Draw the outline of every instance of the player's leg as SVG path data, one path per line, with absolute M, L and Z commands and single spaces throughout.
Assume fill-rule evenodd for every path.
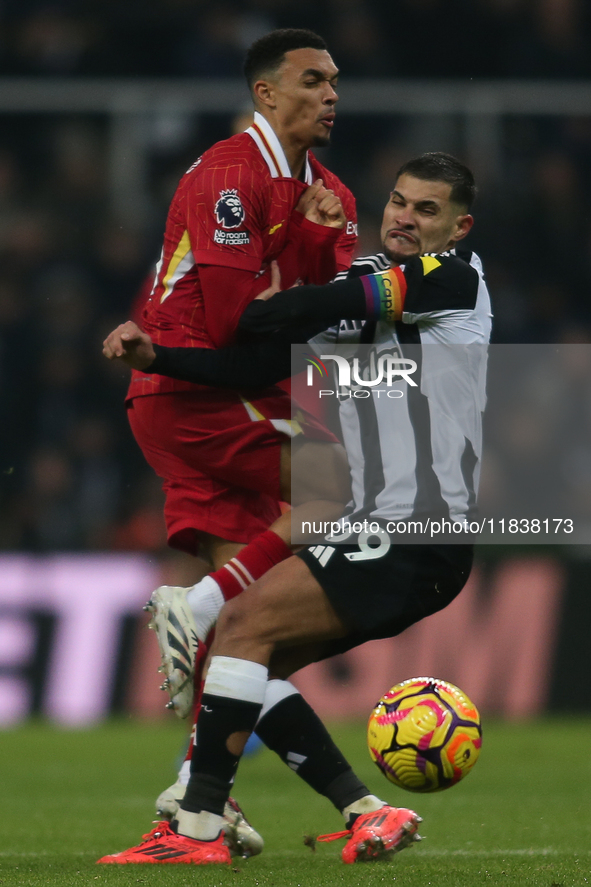
M 228 562 L 191 589 L 157 589 L 153 603 L 157 606 L 161 622 L 161 648 L 166 648 L 169 637 L 176 637 L 182 649 L 183 639 L 191 636 L 191 627 L 186 623 L 184 595 L 194 618 L 196 632 L 202 643 L 206 640 L 225 601 L 240 593 L 274 565 L 290 555 L 291 519 L 331 520 L 337 517 L 342 508 L 342 503 L 317 503 L 315 513 L 305 512 L 306 506 L 297 506 L 292 513 L 287 512 L 265 532 L 239 551 L 230 549 L 223 540 L 207 537 L 208 551 L 217 567 L 220 559 L 228 558 Z M 272 701 L 265 704 L 265 719 L 257 735 L 319 793 L 325 794 L 338 807 L 341 794 L 335 782 L 334 791 L 330 784 L 349 767 L 339 754 L 320 754 L 320 750 L 329 747 L 324 741 L 325 730 L 319 719 L 291 684 L 275 681 Z M 299 471 L 311 472 L 311 463 L 325 450 L 327 463 L 323 476 L 328 479 L 327 495 L 338 485 L 348 487 L 339 451 L 328 443 L 302 441 L 301 445 L 294 447 Z M 190 743 L 176 782 L 161 792 L 156 801 L 157 813 L 170 819 L 175 814 L 188 782 L 193 747 Z M 297 714 L 302 734 L 307 736 L 306 765 L 302 768 L 294 767 L 292 754 L 301 755 L 303 751 L 294 751 L 289 741 L 291 730 L 286 730 L 282 721 L 292 723 Z M 187 715 L 191 706 L 193 687 L 185 682 L 180 694 L 173 680 L 165 684 L 171 696 L 171 703 L 180 716 Z M 288 484 L 291 477 L 291 444 L 285 440 L 281 446 L 281 476 Z M 253 853 L 259 846 L 258 836 L 246 825 L 239 824 L 239 839 Z M 185 624 L 184 634 L 178 635 L 178 623 Z M 171 610 L 176 626 L 170 623 L 167 615 Z M 161 595 L 167 599 L 172 595 L 170 602 L 157 600 Z M 345 776 L 338 784 L 344 784 Z
M 143 398 L 137 409 L 130 411 L 130 420 L 145 448 L 145 453 L 155 470 L 164 477 L 167 500 L 166 518 L 171 544 L 195 554 L 197 535 L 196 528 L 210 509 L 219 522 L 214 527 L 232 534 L 239 523 L 243 534 L 249 525 L 260 528 L 261 516 L 277 514 L 268 507 L 269 497 L 246 490 L 228 490 L 223 485 L 204 477 L 197 469 L 193 473 L 184 460 L 180 464 L 169 439 L 164 452 L 150 437 L 154 409 L 167 398 Z M 201 640 L 201 658 L 207 653 L 206 639 L 225 598 L 219 587 L 213 580 L 207 589 L 201 586 L 195 611 L 197 624 L 191 623 L 191 612 L 184 601 L 185 589 L 166 587 L 157 590 L 159 616 L 159 644 L 166 672 L 165 687 L 169 690 L 175 709 L 186 715 L 193 710 L 195 657 L 200 656 L 195 637 Z M 280 539 L 265 531 L 240 562 L 234 561 L 224 573 L 226 584 L 220 583 L 228 597 L 240 591 L 250 582 L 280 559 L 290 555 L 290 551 Z M 231 801 L 226 809 L 227 831 L 233 854 L 253 855 L 262 849 L 262 840 Z M 177 809 L 189 777 L 189 764 L 193 746 L 191 741 L 176 781 L 159 794 L 156 804 L 159 815 L 171 817 Z M 217 534 L 200 532 L 199 537 L 205 540 L 205 550 L 216 566 L 233 555 L 238 555 L 244 544 L 229 542 Z
M 294 507 L 313 501 L 331 501 L 342 506 L 349 500 L 351 491 L 349 466 L 344 448 L 340 444 L 328 441 L 316 441 L 300 435 L 285 442 L 281 449 L 280 474 L 282 498 L 291 503 Z
M 347 820 L 356 803 L 370 795 L 369 789 L 355 774 L 346 758 L 333 741 L 321 720 L 308 703 L 288 680 L 270 679 L 267 684 L 263 706 L 255 728 L 256 735 L 289 767 L 316 792 L 326 797 Z M 310 661 L 310 657 L 301 657 L 299 661 Z
M 274 648 L 307 645 L 311 657 L 316 643 L 345 637 L 349 630 L 306 565 L 299 558 L 291 558 L 276 567 L 244 595 L 233 600 L 222 611 L 212 652 L 212 658 L 205 685 L 189 784 L 178 815 L 178 833 L 206 842 L 214 839 L 221 825 L 221 813 L 246 740 L 263 712 L 260 723 L 264 731 L 264 701 L 268 691 L 268 665 Z M 327 783 L 315 787 L 330 798 L 346 817 L 349 855 L 344 861 L 355 861 L 369 845 L 358 837 L 361 828 L 374 828 L 372 814 L 380 810 L 380 827 L 387 829 L 375 838 L 381 845 L 370 850 L 368 857 L 406 846 L 416 832 L 418 819 L 412 811 L 388 807 L 357 779 L 321 724 L 317 740 L 326 750 L 326 760 L 336 765 Z M 304 701 L 289 706 L 287 698 L 279 715 L 289 731 L 300 733 L 299 716 L 308 717 Z M 318 782 L 319 774 L 309 768 L 310 783 Z M 279 743 L 286 743 L 286 737 L 278 736 Z M 306 756 L 296 752 L 301 763 Z M 311 744 L 303 750 L 312 752 Z
M 228 569 L 222 569 L 218 578 L 220 589 L 214 579 L 202 584 L 197 595 L 199 599 L 194 609 L 196 620 L 208 619 L 212 625 L 223 601 L 244 589 L 251 582 L 274 563 L 290 554 L 285 545 L 279 545 L 272 533 L 266 533 L 251 546 L 243 549 L 244 559 L 232 559 Z M 324 467 L 320 474 L 326 483 L 321 491 L 323 495 L 334 495 L 335 488 L 346 486 L 346 492 L 339 497 L 343 500 L 348 496 L 347 469 L 343 464 L 339 448 L 329 442 L 303 441 L 295 447 L 297 463 L 306 475 L 311 474 L 313 464 L 323 462 L 322 454 L 326 454 Z M 307 720 L 307 733 L 309 737 L 309 747 L 314 748 L 316 738 L 322 739 L 324 729 L 312 710 L 308 708 L 291 685 L 287 684 L 284 695 L 289 698 L 275 710 L 266 710 L 265 725 L 261 729 L 268 741 L 286 761 L 287 747 L 282 755 L 282 747 L 288 734 L 281 726 L 282 717 L 290 718 L 286 708 L 293 707 L 299 714 L 300 723 Z M 335 794 L 324 790 L 332 780 L 325 778 L 332 773 L 341 776 L 342 763 L 337 754 L 332 762 L 326 755 L 323 765 L 315 766 L 310 754 L 310 762 L 301 775 L 317 790 L 326 794 L 338 805 Z M 188 761 L 186 761 L 179 776 L 179 780 L 159 797 L 159 804 L 166 804 L 166 813 L 172 813 L 182 792 L 187 775 Z M 224 540 L 210 534 L 206 536 L 209 554 L 216 564 L 237 552 L 238 546 L 230 547 Z M 284 440 L 281 450 L 281 477 L 285 484 L 291 479 L 291 446 Z M 335 518 L 342 508 L 342 502 L 335 503 L 327 501 L 325 511 L 316 512 L 312 519 L 328 520 Z M 272 529 L 285 540 L 289 539 L 290 529 L 289 514 L 274 524 Z M 207 635 L 209 626 L 199 625 L 202 641 Z M 168 627 L 164 637 L 169 638 L 176 633 Z M 299 499 L 303 499 L 301 488 L 298 484 Z M 323 743 L 318 741 L 316 748 L 322 748 Z
M 394 636 L 421 619 L 448 605 L 463 588 L 471 569 L 472 551 L 471 546 L 392 546 L 386 536 L 375 549 L 357 545 L 339 546 L 319 553 L 317 547 L 307 549 L 274 568 L 245 594 L 229 603 L 222 612 L 213 649 L 212 663 L 205 688 L 203 717 L 198 732 L 191 778 L 179 817 L 179 829 L 198 838 L 199 809 L 215 815 L 239 759 L 242 744 L 260 712 L 265 693 L 257 685 L 266 675 L 273 651 L 278 656 L 300 652 L 306 644 L 308 661 L 317 658 L 319 643 L 327 641 L 334 651 L 377 637 Z M 404 846 L 412 839 L 419 819 L 410 811 L 402 811 L 402 823 L 396 808 L 382 809 L 383 817 L 373 818 L 371 812 L 359 815 L 350 825 L 350 835 L 343 856 L 346 862 Z M 245 676 L 252 673 L 254 690 L 247 692 Z M 307 660 L 301 656 L 293 665 L 300 668 Z
M 227 563 L 243 549 L 247 543 L 230 541 L 217 535 L 201 531 L 199 535 L 200 546 L 202 555 L 207 559 L 212 566 L 213 570 L 217 570 Z
M 169 706 L 181 717 L 187 717 L 191 710 L 193 701 L 193 685 L 190 679 L 197 654 L 197 639 L 204 644 L 224 603 L 242 592 L 267 571 L 290 555 L 291 527 L 293 521 L 329 522 L 338 518 L 349 493 L 347 468 L 343 465 L 340 447 L 332 442 L 304 440 L 300 434 L 300 443 L 293 447 L 297 472 L 309 478 L 313 474 L 312 465 L 318 460 L 320 481 L 297 482 L 298 501 L 308 496 L 335 496 L 341 491 L 337 499 L 318 498 L 298 503 L 291 512 L 284 513 L 266 530 L 241 549 L 212 534 L 203 534 L 209 555 L 218 563 L 226 557 L 228 561 L 192 588 L 161 587 L 156 590 L 147 606 L 154 614 L 153 624 L 156 628 L 166 679 L 163 686 L 171 696 Z M 268 458 L 280 462 L 280 472 L 285 495 L 290 495 L 292 444 L 272 428 L 270 432 L 276 437 L 274 446 L 267 445 Z M 242 515 L 247 522 L 249 517 L 236 499 L 237 491 L 227 487 L 218 496 L 218 509 L 226 508 Z M 262 470 L 258 455 L 252 453 L 252 466 Z
M 189 589 L 162 587 L 154 593 L 152 600 L 158 611 L 160 647 L 164 657 L 171 638 L 176 638 L 180 652 L 184 650 L 194 628 L 201 643 L 200 652 L 202 657 L 207 647 L 207 641 L 224 602 L 242 591 L 276 563 L 291 555 L 291 550 L 272 533 L 276 526 L 280 533 L 286 530 L 276 523 L 271 529 L 257 538 L 226 565 Z M 269 688 L 271 692 L 264 703 L 265 721 L 257 735 L 291 767 L 320 793 L 326 794 L 326 788 L 341 771 L 341 760 L 316 762 L 317 751 L 323 748 L 323 726 L 290 682 L 275 680 Z M 175 815 L 183 796 L 189 779 L 195 727 L 199 706 L 196 706 L 189 744 L 176 781 L 161 792 L 156 801 L 157 815 L 170 819 Z M 299 718 L 300 728 L 308 738 L 308 764 L 300 771 L 288 756 L 293 750 L 289 742 L 291 729 L 286 730 L 282 723 L 283 717 L 292 724 L 295 712 Z M 258 837 L 248 825 L 239 821 L 236 829 L 238 841 L 252 855 L 261 845 Z M 171 694 L 176 713 L 181 715 L 189 711 L 192 701 L 193 687 L 184 685 L 182 691 Z M 169 693 L 173 688 L 170 682 L 166 685 Z M 189 653 L 185 652 L 184 662 L 188 661 Z M 190 623 L 189 618 L 192 613 L 194 623 Z M 200 681 L 200 674 L 196 674 L 196 681 Z M 190 614 L 185 611 L 188 603 Z
M 216 843 L 206 837 L 219 828 L 220 802 L 227 792 L 246 737 L 262 707 L 265 691 L 261 686 L 268 672 L 265 665 L 272 649 L 277 648 L 274 665 L 282 675 L 329 652 L 341 652 L 372 638 L 394 636 L 419 620 L 448 605 L 463 588 L 471 568 L 472 546 L 392 546 L 385 539 L 370 557 L 366 545 L 343 545 L 319 552 L 317 545 L 276 567 L 242 598 L 238 597 L 226 606 L 221 620 L 219 650 L 256 658 L 248 660 L 222 654 L 214 657 L 208 678 L 207 689 L 188 797 L 180 813 L 179 831 L 195 837 L 195 844 L 203 854 Z M 347 830 L 325 838 L 348 837 L 342 860 L 372 859 L 408 845 L 416 836 L 418 817 L 411 811 L 382 805 L 377 811 L 358 812 L 353 808 Z M 257 594 L 258 618 L 239 618 L 246 597 Z M 322 652 L 317 645 L 325 638 L 333 638 Z M 301 560 L 305 569 L 290 566 Z M 307 649 L 296 646 L 307 639 Z M 289 655 L 291 663 L 277 661 Z M 376 803 L 368 794 L 366 803 Z
M 213 661 L 208 674 L 198 729 L 199 735 L 189 788 L 199 805 L 196 811 L 190 799 L 184 801 L 178 823 L 172 833 L 165 825 L 138 847 L 114 856 L 104 857 L 101 862 L 113 863 L 147 861 L 168 861 L 168 854 L 189 856 L 201 862 L 227 862 L 221 850 L 221 831 L 224 827 L 223 812 L 230 786 L 245 740 L 255 724 L 267 691 L 267 669 L 262 664 L 218 655 Z M 310 614 L 301 628 L 306 638 L 342 637 L 347 631 L 328 601 L 323 599 L 322 591 L 303 563 L 292 557 L 283 567 L 292 566 L 291 572 L 276 566 L 271 574 L 281 571 L 274 584 L 280 600 L 285 599 L 283 592 L 290 588 L 289 578 L 303 594 L 303 610 Z M 413 823 L 399 822 L 401 811 L 384 810 L 384 805 L 365 788 L 353 798 L 343 787 L 341 808 L 349 801 L 349 809 L 344 812 L 356 821 L 350 823 L 352 841 L 357 823 L 366 821 L 377 808 L 383 821 L 397 816 L 397 830 L 416 828 Z M 272 614 L 275 604 L 266 581 L 263 597 L 258 601 L 263 605 L 265 627 L 262 648 L 269 649 L 269 632 L 277 632 L 280 638 L 284 637 L 286 626 Z M 286 619 L 293 625 L 296 608 L 293 592 L 289 598 Z M 249 630 L 240 634 L 243 644 L 245 636 L 254 637 L 256 622 Z M 212 759 L 211 774 L 203 771 L 203 762 Z M 230 642 L 233 632 L 229 631 L 225 643 Z M 406 830 L 400 837 L 400 841 L 409 834 Z M 244 598 L 234 598 L 234 605 Z M 249 594 L 256 590 L 256 584 Z
M 130 424 L 147 460 L 163 479 L 166 496 L 165 515 L 170 545 L 195 553 L 199 539 L 204 539 L 217 574 L 192 591 L 192 612 L 213 624 L 217 606 L 241 591 L 271 566 L 287 556 L 291 533 L 291 515 L 279 513 L 277 500 L 291 498 L 292 456 L 296 486 L 295 519 L 327 522 L 337 518 L 349 496 L 348 464 L 342 447 L 307 414 L 297 423 L 291 421 L 291 400 L 283 393 L 245 404 L 239 397 L 204 407 L 193 397 L 182 392 L 136 398 L 127 406 Z M 177 680 L 170 685 L 173 705 L 179 708 Z M 237 543 L 254 543 L 248 550 L 237 551 Z M 187 704 L 182 704 L 182 715 L 187 716 Z M 307 439 L 309 433 L 326 439 Z M 274 415 L 274 419 L 263 419 L 263 415 Z M 226 569 L 219 563 L 228 561 Z M 201 635 L 209 633 L 204 626 Z
M 217 566 L 222 559 L 229 558 L 228 569 L 219 569 L 206 581 L 189 590 L 173 587 L 161 587 L 153 593 L 151 605 L 157 609 L 155 622 L 164 663 L 170 662 L 173 667 L 168 670 L 165 686 L 171 695 L 171 704 L 180 715 L 192 712 L 194 690 L 199 691 L 201 684 L 201 666 L 207 654 L 207 641 L 224 600 L 242 591 L 247 585 L 281 559 L 290 555 L 291 551 L 274 533 L 266 531 L 246 547 L 239 544 L 232 545 L 224 540 L 208 535 L 204 548 Z M 225 828 L 228 844 L 233 855 L 251 856 L 261 852 L 264 842 L 247 820 L 234 799 L 230 798 L 225 808 Z M 175 815 L 189 779 L 194 733 L 198 710 L 196 705 L 193 725 L 185 757 L 175 782 L 160 793 L 156 801 L 156 809 L 159 816 L 170 819 Z M 198 649 L 191 648 L 191 639 L 196 634 L 200 642 Z M 193 603 L 193 609 L 187 612 L 187 603 Z M 194 623 L 190 622 L 191 612 L 194 616 Z
M 280 474 L 282 498 L 291 503 L 294 507 L 316 501 L 334 502 L 343 507 L 349 500 L 351 491 L 349 466 L 345 450 L 339 443 L 311 439 L 302 434 L 285 443 L 281 451 Z
M 218 569 L 223 561 L 239 553 L 246 543 L 264 531 L 281 514 L 277 502 L 268 495 L 255 493 L 251 490 L 234 490 L 229 501 L 227 486 L 210 479 L 189 458 L 193 436 L 199 432 L 193 426 L 190 398 L 185 394 L 166 394 L 136 398 L 128 404 L 128 417 L 133 433 L 149 464 L 162 479 L 166 497 L 165 514 L 169 544 L 192 555 L 197 553 L 200 539 L 206 542 L 201 546 Z M 166 679 L 171 682 L 171 688 L 186 713 L 191 712 L 194 693 L 193 675 L 197 648 L 195 626 L 190 624 L 191 612 L 178 598 L 160 602 L 168 609 L 171 605 L 185 607 L 186 623 L 184 627 L 177 621 L 169 634 L 165 629 L 161 636 L 161 652 L 167 666 Z M 233 853 L 251 855 L 262 849 L 262 840 L 233 806 L 228 804 L 226 825 Z M 176 782 L 160 793 L 156 808 L 164 807 L 163 814 L 171 816 L 176 810 L 189 776 L 189 759 L 193 746 L 191 741 Z
M 197 585 L 187 589 L 187 597 L 198 628 L 198 634 L 203 637 L 207 636 L 224 602 L 239 594 L 271 568 L 290 555 L 292 523 L 306 521 L 325 523 L 337 519 L 350 492 L 348 467 L 340 446 L 329 442 L 307 440 L 300 436 L 293 442 L 278 434 L 275 447 L 268 452 L 272 460 L 280 459 L 281 494 L 285 502 L 291 502 L 291 472 L 296 479 L 294 507 L 277 518 L 266 531 L 260 533 L 246 545 L 231 542 L 209 533 L 201 532 L 205 552 L 214 565 L 214 572 Z M 249 516 L 240 502 L 234 508 L 249 522 Z M 226 498 L 233 496 L 235 491 L 228 488 Z
M 206 551 L 214 565 L 214 571 L 200 587 L 195 586 L 189 594 L 196 619 L 200 616 L 199 592 L 208 591 L 208 598 L 203 600 L 204 609 L 209 613 L 212 607 L 213 581 L 221 592 L 216 595 L 218 607 L 244 590 L 273 566 L 289 556 L 293 524 L 300 525 L 304 521 L 323 524 L 338 519 L 350 494 L 349 469 L 342 446 L 331 442 L 308 440 L 301 435 L 291 440 L 278 435 L 275 447 L 268 452 L 272 462 L 279 458 L 280 466 L 280 487 L 282 500 L 292 504 L 292 509 L 285 512 L 272 523 L 269 529 L 241 548 L 209 534 L 202 534 Z
M 185 392 L 135 397 L 128 405 L 128 418 L 135 437 L 150 465 L 163 480 L 167 533 L 170 546 L 193 554 L 197 553 L 200 537 L 205 539 L 209 555 L 218 567 L 222 559 L 239 554 L 240 547 L 265 531 L 281 514 L 278 502 L 269 494 L 242 488 L 235 489 L 207 474 L 204 469 L 214 457 L 210 439 L 217 440 L 219 445 L 213 451 L 224 451 L 224 445 L 235 443 L 234 431 L 227 440 L 211 409 L 202 410 L 194 397 Z M 156 626 L 166 680 L 165 684 L 171 697 L 172 706 L 185 717 L 191 709 L 193 697 L 193 670 L 198 648 L 198 633 L 204 641 L 208 630 L 198 632 L 192 621 L 192 613 L 184 598 L 185 591 L 173 587 L 158 590 L 156 600 L 147 606 L 156 611 L 152 624 Z M 236 397 L 221 413 L 229 421 L 235 415 L 243 422 L 244 408 Z M 279 488 L 279 451 L 277 443 L 275 487 Z M 207 620 L 208 600 L 204 604 Z
M 225 609 L 237 609 L 236 621 L 231 613 L 218 627 L 222 635 L 222 655 L 215 655 L 216 640 L 214 643 L 214 654 L 205 683 L 201 714 L 197 729 L 198 736 L 191 766 L 191 778 L 180 816 L 180 831 L 194 837 L 209 839 L 216 836 L 212 833 L 219 824 L 217 817 L 221 815 L 238 760 L 248 735 L 252 732 L 261 713 L 265 697 L 271 688 L 279 691 L 277 695 L 286 698 L 285 692 L 267 682 L 268 673 L 265 663 L 247 659 L 239 645 L 235 657 L 223 654 L 235 633 L 235 627 L 245 613 L 249 627 L 254 617 L 262 616 L 261 625 L 268 625 L 267 603 L 259 614 L 258 607 L 263 601 L 259 586 L 269 587 L 269 576 L 276 578 L 271 587 L 277 588 L 279 595 L 286 590 L 286 581 L 299 579 L 296 574 L 305 573 L 306 569 L 301 562 L 291 557 L 287 562 L 274 568 L 262 581 L 254 584 L 244 596 L 233 599 Z M 341 636 L 346 630 L 328 604 L 325 615 L 330 636 Z M 257 656 L 264 661 L 270 655 L 271 647 L 267 645 Z M 313 618 L 315 627 L 320 623 L 319 614 L 315 612 Z M 252 607 L 241 604 L 248 598 L 253 598 Z M 247 635 L 253 635 L 255 630 L 253 625 L 246 630 Z M 193 827 L 193 819 L 198 819 L 196 833 Z M 270 700 L 273 709 L 280 700 Z M 204 788 L 206 796 L 204 802 L 200 795 Z M 195 811 L 206 811 L 198 815 Z M 289 617 L 293 621 L 293 612 Z M 218 754 L 214 749 L 217 744 Z
M 302 559 L 298 557 L 292 557 L 277 565 L 250 588 L 248 595 L 235 597 L 223 610 L 218 621 L 216 637 L 212 649 L 212 655 L 231 656 L 230 644 L 234 644 L 234 658 L 251 660 L 267 667 L 273 650 L 280 647 L 305 646 L 345 637 L 350 629 L 341 619 L 320 585 Z
M 166 677 L 174 703 L 183 714 L 191 712 L 194 688 L 191 678 L 197 647 L 192 645 L 196 634 L 204 643 L 224 601 L 239 592 L 274 564 L 291 553 L 283 540 L 289 539 L 289 517 L 284 517 L 272 527 L 278 531 L 280 537 L 265 531 L 246 548 L 237 543 L 233 545 L 216 533 L 200 533 L 200 538 L 205 539 L 207 552 L 217 568 L 222 560 L 231 559 L 228 568 L 194 589 L 193 610 L 186 613 L 183 589 L 160 589 L 158 604 L 161 620 L 160 643 L 164 661 L 171 664 Z M 216 514 L 219 522 L 224 521 L 226 535 L 232 534 L 238 523 L 243 531 L 253 523 L 252 514 L 262 515 L 261 496 L 248 491 L 231 490 L 231 494 L 223 485 L 202 476 L 187 464 L 189 456 L 184 450 L 191 430 L 185 423 L 183 434 L 174 430 L 174 416 L 186 407 L 186 403 L 177 404 L 178 397 L 159 396 L 144 398 L 134 403 L 129 411 L 131 423 L 150 463 L 165 480 L 167 500 L 166 517 L 172 544 L 194 552 L 197 535 L 195 530 L 207 509 Z M 164 817 L 173 815 L 184 792 L 189 774 L 191 744 L 175 783 L 164 790 L 158 797 L 157 808 Z M 262 843 L 258 835 L 235 811 L 228 810 L 228 818 L 235 834 L 235 852 L 260 853 Z M 281 451 L 282 472 L 289 474 L 290 445 L 286 438 L 272 429 L 276 440 L 284 444 L 275 448 L 277 465 Z M 167 439 L 154 441 L 154 429 L 162 409 L 167 416 L 162 433 Z M 195 625 L 189 624 L 192 611 L 195 617 Z M 312 722 L 310 734 L 316 726 Z

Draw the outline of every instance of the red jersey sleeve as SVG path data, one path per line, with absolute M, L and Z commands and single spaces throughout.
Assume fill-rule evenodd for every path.
M 290 221 L 290 236 L 282 255 L 278 259 L 282 275 L 282 285 L 285 289 L 297 280 L 306 284 L 322 285 L 330 281 L 340 272 L 348 269 L 351 265 L 357 242 L 357 220 L 355 199 L 350 191 L 333 175 L 333 181 L 328 183 L 335 191 L 341 199 L 346 218 L 345 228 L 339 229 L 319 225 L 307 219 L 297 209 L 293 212 Z
M 297 276 L 303 283 L 321 285 L 327 283 L 334 278 L 337 273 L 337 266 L 335 248 L 341 236 L 341 229 L 334 228 L 317 224 L 307 219 L 300 213 L 295 210 L 290 221 L 290 240 L 288 246 L 297 245 L 297 259 L 299 271 Z M 286 248 L 286 255 L 290 251 Z
M 335 256 L 337 268 L 337 273 L 347 269 L 351 266 L 357 242 L 358 232 L 358 228 L 355 197 L 348 189 L 343 187 L 342 192 L 338 193 L 342 201 L 347 221 L 335 246 Z
M 265 223 L 265 217 L 260 177 L 246 163 L 227 160 L 209 165 L 196 176 L 194 185 L 186 191 L 186 217 L 191 245 L 195 262 L 200 265 L 220 265 L 257 273 L 260 269 L 263 255 L 262 235 Z
M 200 267 L 200 273 L 205 317 L 208 333 L 214 347 L 219 348 L 232 343 L 241 315 L 248 304 L 269 285 L 268 275 L 256 276 L 251 272 L 235 268 L 222 267 L 218 265 L 206 265 Z
M 222 267 L 218 265 L 200 265 L 200 277 L 207 330 L 215 347 L 221 347 L 232 342 L 241 315 L 246 307 L 256 296 L 270 285 L 271 272 L 269 267 L 259 274 L 232 267 Z M 294 213 L 290 226 L 289 239 L 276 260 L 281 274 L 281 285 L 285 290 L 297 282 L 326 284 L 336 275 L 335 244 L 341 234 L 340 230 L 308 222 L 300 213 Z M 292 224 L 295 216 L 298 220 Z
M 321 178 L 327 188 L 332 189 L 341 200 L 346 218 L 346 222 L 334 246 L 337 273 L 348 269 L 351 265 L 357 244 L 357 223 L 356 202 L 352 193 L 338 177 L 319 163 L 315 157 L 311 154 L 311 165 L 314 178 Z

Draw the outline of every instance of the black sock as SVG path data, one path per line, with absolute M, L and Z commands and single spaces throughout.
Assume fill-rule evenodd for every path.
M 370 793 L 366 786 L 359 780 L 312 708 L 300 694 L 292 694 L 274 705 L 260 720 L 255 731 L 261 740 L 317 792 L 325 796 L 341 811 L 348 805 Z
M 235 754 L 227 748 L 227 741 L 235 733 L 252 733 L 261 709 L 261 704 L 220 696 L 204 694 L 197 723 L 196 743 L 191 761 L 190 779 L 181 805 L 182 809 L 192 812 L 208 811 L 223 816 L 223 811 L 242 752 Z

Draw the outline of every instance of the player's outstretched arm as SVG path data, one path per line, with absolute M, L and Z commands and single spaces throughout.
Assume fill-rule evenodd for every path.
M 291 358 L 289 341 L 275 339 L 271 341 L 253 343 L 220 349 L 208 349 L 193 347 L 167 347 L 159 345 L 154 346 L 156 354 L 155 361 L 144 371 L 213 387 L 229 388 L 234 390 L 259 389 L 272 385 L 291 376 Z
M 309 322 L 321 321 L 329 326 L 344 317 L 353 320 L 370 319 L 400 320 L 406 287 L 405 277 L 398 268 L 385 273 L 350 279 L 322 286 L 303 286 L 279 292 L 269 297 L 256 299 L 247 306 L 241 317 L 239 328 L 250 333 L 263 334 Z
M 158 374 L 214 387 L 233 388 L 259 388 L 274 384 L 291 375 L 291 361 L 289 343 L 285 338 L 216 350 L 212 349 L 183 347 L 167 347 L 152 343 L 150 336 L 144 332 L 132 321 L 128 321 L 111 332 L 103 344 L 103 353 L 109 360 L 120 360 L 132 368 L 152 374 Z M 275 289 L 271 286 L 266 292 L 270 295 L 278 287 L 278 269 L 275 273 Z
M 295 335 L 293 339 L 276 336 L 267 341 L 217 349 L 190 347 L 167 347 L 153 343 L 149 335 L 141 330 L 134 322 L 128 321 L 118 327 L 108 336 L 103 345 L 103 353 L 109 360 L 120 359 L 132 368 L 151 374 L 157 374 L 209 386 L 235 389 L 260 388 L 275 384 L 291 375 L 290 341 L 305 341 L 307 337 L 317 333 L 319 329 L 302 329 L 302 336 Z M 279 267 L 275 261 L 271 267 L 271 285 L 256 298 L 263 300 L 270 298 L 280 290 L 281 282 Z
M 148 367 L 156 357 L 150 336 L 139 328 L 133 321 L 127 321 L 119 326 L 109 334 L 103 343 L 103 355 L 112 361 L 118 359 L 134 369 L 142 370 Z
M 473 308 L 478 288 L 478 274 L 473 268 L 455 257 L 437 257 L 410 260 L 403 272 L 399 267 L 386 272 L 338 282 L 327 286 L 308 286 L 279 291 L 279 269 L 273 265 L 271 286 L 249 305 L 243 315 L 246 329 L 266 333 L 285 327 L 294 327 L 288 339 L 285 334 L 271 336 L 270 340 L 216 350 L 199 348 L 171 348 L 152 344 L 148 336 L 130 322 L 119 327 L 105 341 L 104 353 L 108 357 L 122 359 L 139 369 L 209 386 L 238 389 L 266 387 L 291 375 L 289 342 L 304 342 L 339 318 L 397 321 L 402 318 L 403 310 L 422 313 Z M 139 355 L 130 356 L 136 347 L 138 351 L 149 344 L 152 361 L 146 365 L 148 352 L 139 367 Z M 304 332 L 303 323 L 310 324 Z
M 169 347 L 152 344 L 152 359 L 146 364 L 147 358 L 139 360 L 136 354 L 116 354 L 115 350 L 125 347 L 125 338 L 122 343 L 117 329 L 105 341 L 103 352 L 108 359 L 120 359 L 133 368 L 149 374 L 157 374 L 208 386 L 235 389 L 260 388 L 275 384 L 291 375 L 290 354 L 289 344 L 285 340 L 250 344 L 217 350 L 192 347 Z
M 474 268 L 454 256 L 443 255 L 436 257 L 416 257 L 408 261 L 404 267 L 397 267 L 385 272 L 348 279 L 323 286 L 305 286 L 279 292 L 264 300 L 255 300 L 247 306 L 241 317 L 240 328 L 251 333 L 267 333 L 311 322 L 323 321 L 328 327 L 342 319 L 396 322 L 402 320 L 404 312 L 421 313 L 474 307 L 478 285 L 478 275 Z

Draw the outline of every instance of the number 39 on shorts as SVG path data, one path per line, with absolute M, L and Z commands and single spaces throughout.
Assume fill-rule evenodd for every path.
M 349 561 L 356 562 L 377 559 L 385 556 L 391 546 L 391 542 L 389 536 L 383 529 L 376 532 L 367 531 L 360 534 L 358 538 L 359 551 L 346 553 L 345 556 Z

